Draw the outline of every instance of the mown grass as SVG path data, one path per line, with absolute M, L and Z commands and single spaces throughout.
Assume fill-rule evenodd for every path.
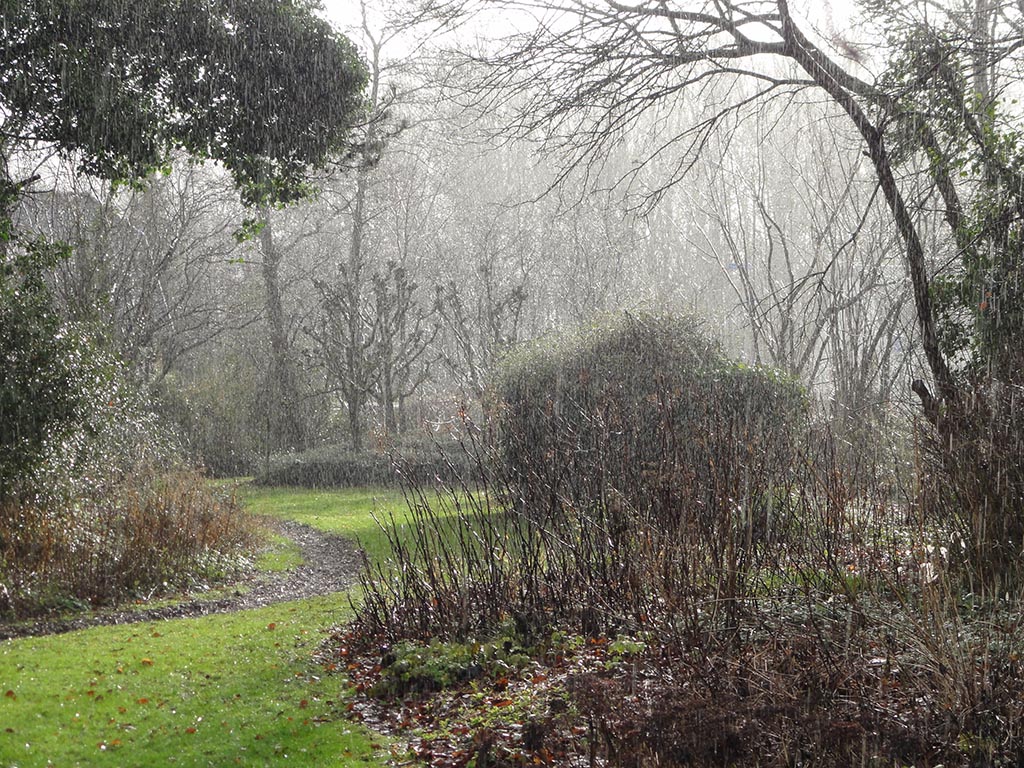
M 7 641 L 0 644 L 0 768 L 47 766 L 258 766 L 279 764 L 303 766 L 383 764 L 376 735 L 341 718 L 347 695 L 338 676 L 324 675 L 312 657 L 327 628 L 349 618 L 348 597 L 342 593 L 232 614 L 97 628 L 62 635 Z M 250 511 L 298 521 L 359 540 L 372 559 L 386 554 L 386 540 L 370 512 L 392 509 L 400 520 L 405 515 L 401 494 L 393 490 L 355 489 L 333 492 L 272 489 L 242 489 L 240 496 Z M 261 565 L 265 568 L 293 567 L 299 553 L 287 547 L 272 549 Z
M 292 540 L 277 534 L 272 534 L 268 540 L 268 546 L 258 555 L 255 566 L 259 571 L 271 573 L 283 573 L 302 565 L 304 561 L 300 547 Z
M 255 513 L 300 522 L 318 529 L 338 534 L 355 541 L 365 550 L 371 562 L 381 562 L 391 554 L 387 538 L 374 518 L 374 514 L 386 522 L 388 513 L 393 513 L 395 521 L 400 527 L 411 520 L 402 491 L 392 488 L 376 488 L 372 487 L 331 490 L 319 490 L 292 488 L 269 488 L 243 485 L 238 488 L 238 496 L 247 509 Z M 407 532 L 400 529 L 397 533 L 405 539 Z M 449 510 L 439 513 L 443 518 Z
M 160 765 L 209 766 L 290 764 L 307 766 L 374 763 L 373 735 L 338 719 L 345 695 L 336 676 L 322 676 L 310 656 L 323 637 L 322 630 L 345 616 L 346 600 L 341 594 L 226 615 L 90 629 L 66 635 L 7 641 L 0 648 L 0 766 L 141 766 Z

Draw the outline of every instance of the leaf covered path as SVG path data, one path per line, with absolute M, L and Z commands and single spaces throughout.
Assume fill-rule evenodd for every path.
M 304 563 L 284 573 L 257 573 L 237 583 L 233 594 L 215 599 L 195 599 L 152 608 L 107 611 L 66 619 L 42 619 L 28 623 L 0 624 L 0 640 L 12 638 L 62 633 L 99 625 L 108 625 L 190 617 L 252 609 L 282 602 L 328 594 L 345 590 L 354 583 L 360 566 L 359 549 L 348 539 L 319 531 L 313 527 L 289 520 L 280 520 L 273 523 L 276 530 L 300 546 Z

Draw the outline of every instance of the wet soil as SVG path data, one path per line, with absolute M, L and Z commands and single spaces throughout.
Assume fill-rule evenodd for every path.
M 360 553 L 356 545 L 348 539 L 324 533 L 306 525 L 290 521 L 277 521 L 273 525 L 278 532 L 296 542 L 301 548 L 304 564 L 284 573 L 252 573 L 233 585 L 234 591 L 213 599 L 190 599 L 154 608 L 136 607 L 130 610 L 110 610 L 72 617 L 42 618 L 34 621 L 0 625 L 0 640 L 62 633 L 94 626 L 122 624 L 199 616 L 245 610 L 293 600 L 329 594 L 345 590 L 355 582 L 360 566 Z

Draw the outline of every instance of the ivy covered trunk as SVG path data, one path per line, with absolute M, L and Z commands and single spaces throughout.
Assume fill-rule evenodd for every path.
M 916 86 L 888 105 L 899 127 L 892 142 L 898 154 L 912 148 L 923 150 L 935 188 L 940 192 L 955 258 L 930 280 L 929 291 L 939 355 L 948 362 L 948 381 L 933 367 L 940 397 L 934 399 L 923 382 L 914 382 L 932 429 L 927 446 L 929 468 L 925 487 L 932 486 L 932 503 L 952 522 L 971 575 L 998 595 L 1021 576 L 1020 562 L 1024 549 L 1024 467 L 1020 460 L 1024 429 L 1021 396 L 1024 385 L 1024 292 L 1022 288 L 1022 241 L 1024 230 L 1024 141 L 1000 116 L 997 102 L 991 98 L 992 79 L 974 63 L 959 60 L 962 54 L 937 36 L 923 34 L 907 38 L 904 56 L 892 75 L 892 85 Z
M 926 506 L 949 522 L 954 533 L 953 549 L 963 552 L 970 575 L 998 593 L 1018 575 L 1018 563 L 1024 550 L 1024 467 L 1019 460 L 1024 431 L 1019 399 L 1024 383 L 1024 307 L 1021 282 L 1024 209 L 1024 140 L 997 114 L 992 78 L 976 55 L 971 61 L 934 30 L 922 27 L 906 31 L 900 53 L 877 86 L 870 86 L 840 70 L 796 26 L 782 2 L 782 30 L 790 55 L 848 114 L 865 143 L 882 192 L 904 246 L 922 346 L 936 393 L 921 379 L 913 383 L 929 425 L 924 483 Z M 922 159 L 942 203 L 941 210 L 957 255 L 935 274 L 928 260 L 915 207 L 907 202 L 896 171 Z

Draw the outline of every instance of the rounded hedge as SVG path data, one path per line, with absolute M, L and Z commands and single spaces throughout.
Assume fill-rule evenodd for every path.
M 584 331 L 540 340 L 517 350 L 505 360 L 495 383 L 498 452 L 522 502 L 537 512 L 570 506 L 580 509 L 624 507 L 655 516 L 670 526 L 696 508 L 750 507 L 750 500 L 768 498 L 785 480 L 808 420 L 809 401 L 802 385 L 779 372 L 731 361 L 692 317 L 630 314 L 608 319 Z

